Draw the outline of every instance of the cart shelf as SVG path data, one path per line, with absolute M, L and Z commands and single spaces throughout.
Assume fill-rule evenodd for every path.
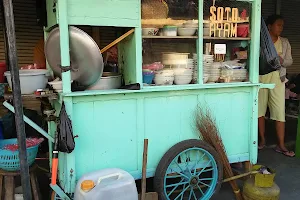
M 204 36 L 203 39 L 208 40 L 231 40 L 246 41 L 251 40 L 251 38 L 249 37 L 234 37 L 230 38 L 226 37 L 210 37 Z
M 84 91 L 80 92 L 64 93 L 59 94 L 65 97 L 76 97 L 91 96 L 104 95 L 119 94 L 126 95 L 124 94 L 139 93 L 157 92 L 168 91 L 174 91 L 193 90 L 197 90 L 223 88 L 228 88 L 249 87 L 254 87 L 259 86 L 259 84 L 247 82 L 234 82 L 236 83 L 208 84 L 193 84 L 181 85 L 159 86 L 144 86 L 142 90 L 126 90 L 122 89 L 106 90 Z
M 199 37 L 197 36 L 142 36 L 143 39 L 196 39 Z
M 143 19 L 141 20 L 142 24 L 142 27 L 149 27 L 154 26 L 158 28 L 162 28 L 165 25 L 181 25 L 186 22 L 190 20 L 186 19 L 182 19 L 180 20 L 168 18 L 166 19 Z M 197 22 L 198 24 L 198 20 L 194 20 L 196 24 Z
M 174 19 L 168 18 L 166 19 L 143 19 L 141 20 L 142 24 L 142 27 L 146 27 L 154 26 L 160 28 L 161 28 L 165 25 L 181 25 L 186 22 L 190 20 L 192 20 L 196 23 L 200 22 L 197 20 L 199 19 Z M 241 20 L 237 22 L 234 23 L 250 23 L 249 22 L 249 20 Z M 203 20 L 203 23 L 210 23 L 210 21 L 208 20 Z M 232 21 L 223 21 L 223 23 L 227 22 L 228 23 L 233 23 Z M 221 21 L 220 23 L 222 23 Z

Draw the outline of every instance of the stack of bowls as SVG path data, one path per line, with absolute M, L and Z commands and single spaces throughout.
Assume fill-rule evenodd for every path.
M 231 80 L 235 82 L 239 82 L 246 81 L 248 77 L 247 76 L 247 70 L 245 69 L 233 69 L 233 73 L 232 78 Z
M 213 62 L 209 71 L 209 75 L 208 82 L 217 82 L 219 79 L 221 75 L 221 69 L 222 63 L 218 62 Z
M 187 63 L 184 65 L 172 65 L 172 68 L 174 71 L 175 78 L 174 81 L 176 85 L 181 85 L 188 84 L 192 81 L 194 70 L 194 60 L 192 59 L 186 59 Z
M 174 70 L 172 69 L 162 69 L 164 70 L 156 71 L 155 74 L 154 79 L 154 83 L 157 85 L 172 85 L 174 81 Z

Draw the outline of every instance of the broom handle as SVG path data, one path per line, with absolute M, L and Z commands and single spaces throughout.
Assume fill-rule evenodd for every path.
M 235 180 L 229 182 L 232 188 L 236 198 L 236 200 L 243 200 L 243 198 L 240 190 Z
M 118 43 L 124 39 L 128 36 L 132 34 L 135 30 L 136 29 L 132 29 L 130 30 L 118 38 L 102 49 L 101 50 L 100 52 L 103 54 L 103 53 Z
M 231 177 L 231 178 L 224 179 L 223 182 L 224 183 L 239 179 L 250 175 L 256 174 L 259 172 L 257 171 L 252 171 L 254 172 L 250 172 L 246 173 Z

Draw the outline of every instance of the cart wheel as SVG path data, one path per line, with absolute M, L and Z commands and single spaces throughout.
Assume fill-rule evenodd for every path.
M 194 140 L 189 140 L 183 141 L 175 145 L 168 151 L 165 154 L 162 158 L 156 170 L 154 181 L 154 187 L 160 198 L 160 200 L 180 200 L 188 197 L 189 200 L 206 200 L 211 198 L 220 188 L 223 176 L 223 166 L 216 151 L 208 144 L 202 141 L 192 139 Z

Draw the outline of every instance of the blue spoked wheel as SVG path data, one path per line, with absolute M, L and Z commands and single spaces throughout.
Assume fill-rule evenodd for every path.
M 199 140 L 186 140 L 175 145 L 168 151 L 165 154 L 162 158 L 156 170 L 154 181 L 154 187 L 160 198 L 160 200 L 187 200 L 185 199 L 194 200 L 208 200 L 218 191 L 221 185 L 223 177 L 223 166 L 216 151 L 211 146 L 204 142 Z

